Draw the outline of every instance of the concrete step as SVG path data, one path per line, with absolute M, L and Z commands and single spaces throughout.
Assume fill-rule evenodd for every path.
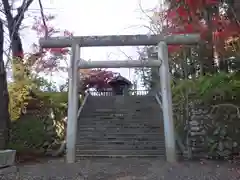
M 161 139 L 163 138 L 155 137 L 147 136 L 143 137 L 139 137 L 133 136 L 134 137 L 120 136 L 102 136 L 92 135 L 88 137 L 84 137 L 83 135 L 78 135 L 77 138 L 77 142 L 83 142 L 83 141 L 87 142 L 90 141 L 88 142 L 99 141 L 114 141 L 112 140 L 117 141 L 115 140 L 126 142 L 131 141 L 129 142 L 140 141 L 157 141 L 162 142 L 160 141 L 165 142 Z
M 135 151 L 131 150 L 100 150 L 91 149 L 87 150 L 77 150 L 76 152 L 76 156 L 79 157 L 95 156 L 100 157 L 146 157 L 144 156 L 149 157 L 153 156 L 155 157 L 159 156 L 163 157 L 165 156 L 165 152 L 163 152 L 156 150 L 133 150 Z
M 98 109 L 107 109 L 112 107 L 113 109 L 117 110 L 118 107 L 122 107 L 123 109 L 123 110 L 128 108 L 126 107 L 132 108 L 130 109 L 146 108 L 155 107 L 159 107 L 159 104 L 157 102 L 153 101 L 143 101 L 140 103 L 133 102 L 129 101 L 130 102 L 125 102 L 120 104 L 116 103 L 102 102 L 92 102 L 85 105 L 87 106 L 84 106 L 90 108 L 92 106 Z
M 141 117 L 137 118 L 125 117 L 118 117 L 114 118 L 110 117 L 98 117 L 94 116 L 90 117 L 82 117 L 82 116 L 78 119 L 78 123 L 91 123 L 95 122 L 108 123 L 123 123 L 121 124 L 128 123 L 146 123 L 158 123 L 158 125 L 163 125 L 163 121 L 162 118 L 156 117 L 157 116 L 153 117 L 145 118 Z
M 82 136 L 78 136 L 76 142 L 77 144 L 86 143 L 103 142 L 109 141 L 110 142 L 116 141 L 120 141 L 122 142 L 131 144 L 132 143 L 143 142 L 143 143 L 152 141 L 156 142 L 157 140 L 159 143 L 163 143 L 165 142 L 161 139 L 163 138 L 155 137 L 127 137 L 111 136 L 103 136 L 99 137 L 95 136 L 86 137 Z
M 91 124 L 91 126 L 88 124 L 79 124 L 78 127 L 78 131 L 84 130 L 84 131 L 88 130 L 91 131 L 98 131 L 102 132 L 103 131 L 108 132 L 108 130 L 110 131 L 114 131 L 118 129 L 120 130 L 118 131 L 126 131 L 131 130 L 135 131 L 135 130 L 139 129 L 140 132 L 141 130 L 142 129 L 147 131 L 150 130 L 154 130 L 159 131 L 160 134 L 164 132 L 164 128 L 162 127 L 153 126 L 139 125 L 133 125 L 129 126 L 125 125 L 115 125 L 111 124 L 101 125 L 100 127 L 99 123 L 97 127 L 93 126 L 97 124 Z M 91 127 L 91 130 L 90 129 Z
M 119 145 L 106 144 L 104 145 L 97 145 L 93 144 L 91 145 L 81 144 L 77 144 L 76 147 L 79 150 L 86 150 L 90 149 L 103 150 L 101 149 L 108 150 L 154 150 L 165 151 L 165 147 L 164 144 L 155 144 L 149 145 L 151 144 L 145 145 L 133 145 L 129 144 Z
M 157 121 L 146 121 L 148 120 L 142 121 L 134 121 L 117 119 L 113 120 L 112 119 L 110 120 L 103 119 L 99 120 L 91 119 L 93 120 L 83 120 L 78 122 L 79 127 L 81 127 L 81 125 L 85 125 L 94 126 L 96 125 L 100 127 L 105 126 L 103 127 L 108 127 L 110 125 L 117 128 L 117 127 L 121 128 L 119 127 L 125 128 L 126 126 L 128 127 L 145 128 L 152 128 L 157 127 L 161 129 L 163 128 L 163 123 L 160 123 L 162 122 L 155 120 Z
M 78 129 L 85 130 L 91 131 L 90 130 L 92 129 L 88 129 L 91 128 L 95 131 L 100 131 L 100 132 L 104 131 L 108 132 L 108 130 L 111 131 L 125 131 L 129 130 L 136 131 L 157 131 L 161 132 L 165 129 L 164 128 L 162 125 L 161 127 L 157 126 L 157 122 L 156 124 L 153 124 L 153 123 L 149 125 L 143 124 L 132 124 L 128 126 L 127 124 L 119 123 L 114 124 L 112 123 L 102 123 L 96 122 L 98 123 L 94 123 L 88 124 L 90 123 L 84 123 L 78 124 Z
M 124 119 L 128 118 L 130 120 L 150 120 L 152 117 L 154 121 L 155 120 L 163 119 L 162 114 L 160 113 L 149 112 L 149 114 L 143 113 L 135 113 L 131 114 L 131 113 L 126 114 L 118 113 L 97 114 L 92 113 L 88 112 L 84 112 L 80 115 L 80 119 L 88 118 L 92 118 L 96 119 L 98 118 L 115 119 Z
M 124 126 L 125 128 L 126 124 L 128 127 L 159 127 L 163 126 L 163 122 L 162 122 L 159 120 L 141 120 L 129 120 L 119 119 L 97 120 L 93 118 L 92 120 L 81 120 L 81 118 L 78 122 L 79 125 L 83 124 L 84 126 L 85 124 L 92 125 L 102 125 L 106 126 L 109 125 Z
M 136 108 L 142 108 L 146 107 L 144 108 L 153 107 L 159 107 L 159 104 L 156 102 L 158 101 L 150 100 L 145 101 L 147 100 L 143 101 L 138 101 L 140 102 L 134 101 L 124 101 L 120 103 L 116 102 L 104 101 L 96 101 L 88 102 L 88 104 L 86 104 L 86 107 L 91 107 L 91 106 L 99 108 L 101 108 L 122 107 L 125 109 L 127 108 L 125 107 Z
M 159 145 L 158 144 L 162 145 L 163 143 L 165 146 L 164 141 L 130 141 L 114 140 L 110 140 L 112 141 L 106 140 L 96 141 L 82 140 L 81 143 L 77 143 L 77 145 L 81 145 L 85 146 L 86 144 L 86 146 L 91 145 L 100 145 L 98 146 L 105 145 L 126 145 L 124 144 L 129 145 L 150 145 L 155 144 Z
M 102 138 L 106 138 L 104 137 L 113 138 L 124 138 L 141 139 L 145 138 L 158 139 L 164 139 L 164 135 L 159 133 L 158 135 L 158 133 L 154 133 L 150 134 L 151 133 L 143 134 L 145 133 L 137 134 L 131 134 L 115 133 L 110 133 L 112 134 L 106 133 L 107 134 L 101 133 L 97 133 L 91 132 L 93 133 L 88 133 L 86 138 L 93 138 L 91 137 L 96 138 L 94 137 L 99 138 L 97 137 Z M 85 134 L 87 133 L 82 133 L 81 132 L 77 133 L 78 136 L 76 137 L 81 138 L 81 136 L 87 135 Z
M 106 115 L 106 116 L 110 114 L 112 115 L 116 114 L 117 115 L 142 115 L 140 114 L 146 115 L 146 114 L 146 110 L 148 112 L 147 114 L 149 115 L 153 115 L 151 114 L 149 113 L 154 113 L 160 115 L 162 114 L 162 111 L 157 108 L 156 109 L 156 110 L 152 108 L 150 110 L 142 109 L 130 109 L 127 111 L 122 111 L 118 110 L 118 111 L 113 110 L 111 111 L 109 110 L 105 112 L 100 112 L 95 110 L 97 109 L 91 109 L 83 108 L 83 110 L 81 114 L 86 114 L 91 113 L 93 115 L 98 115 L 102 116 Z
M 85 132 L 87 131 L 83 132 L 81 131 L 77 133 L 80 136 L 88 135 L 89 137 L 94 136 L 94 137 L 97 136 L 102 136 L 106 137 L 105 136 L 111 137 L 115 136 L 113 137 L 139 137 L 137 138 L 144 137 L 159 137 L 163 138 L 164 136 L 164 134 L 159 132 L 143 132 L 145 131 L 139 132 L 121 132 L 123 131 L 115 132 L 109 132 L 97 131 L 93 132 L 91 131 Z
M 121 107 L 116 110 L 115 109 L 109 110 L 105 112 L 103 112 L 97 111 L 97 109 L 93 107 L 88 107 L 90 108 L 84 107 L 86 108 L 83 108 L 82 114 L 86 114 L 91 113 L 95 115 L 105 115 L 114 114 L 131 115 L 138 115 L 142 114 L 145 115 L 147 110 L 148 113 L 146 114 L 151 115 L 150 113 L 162 114 L 162 113 L 159 107 L 152 107 L 148 109 L 144 108 L 136 108 L 138 109 L 133 108 L 135 109 L 131 108 L 133 109 L 129 108 L 126 112 L 125 110 L 121 110 Z
M 136 129 L 132 130 L 133 129 L 128 129 L 124 130 L 115 128 L 113 129 L 114 128 L 110 129 L 95 129 L 95 131 L 84 129 L 78 131 L 80 132 L 78 134 L 84 135 L 88 135 L 92 133 L 99 134 L 99 135 L 106 134 L 119 134 L 117 135 L 125 134 L 125 135 L 127 134 L 132 135 L 137 134 L 135 135 L 142 134 L 146 134 L 150 135 L 151 134 L 159 136 L 159 135 L 163 136 L 163 132 L 162 132 L 158 129 L 143 129 L 145 130 L 140 129 Z
M 116 125 L 117 124 L 113 125 L 112 124 L 108 126 L 101 126 L 97 127 L 93 126 L 88 126 L 79 124 L 78 130 L 81 132 L 82 131 L 103 131 L 108 132 L 125 131 L 129 132 L 136 131 L 143 131 L 141 130 L 148 131 L 155 131 L 161 133 L 163 128 L 164 127 L 154 126 L 145 126 L 141 125 L 135 126 L 130 126 L 130 127 L 124 124 Z
M 78 124 L 78 126 L 77 126 L 79 130 L 86 130 L 91 127 L 93 129 L 94 127 L 94 131 L 101 131 L 99 132 L 106 131 L 106 133 L 108 129 L 113 131 L 119 129 L 118 131 L 123 131 L 132 130 L 141 131 L 141 128 L 143 132 L 144 130 L 148 131 L 155 130 L 160 132 L 158 133 L 162 133 L 164 131 L 164 127 L 163 126 L 159 127 L 155 124 L 149 125 L 136 124 L 132 124 L 128 126 L 126 125 L 128 124 L 118 124 L 104 123 L 106 124 L 94 123 L 89 124 L 87 123 L 81 123 L 83 124 Z

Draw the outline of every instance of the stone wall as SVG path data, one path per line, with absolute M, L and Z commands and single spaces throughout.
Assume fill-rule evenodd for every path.
M 187 131 L 188 150 L 192 157 L 196 158 L 197 157 L 205 157 L 206 155 L 207 150 L 206 149 L 206 137 L 207 131 L 205 127 L 205 123 L 206 125 L 211 119 L 209 115 L 209 108 L 199 103 L 195 102 L 196 103 L 189 104 L 189 120 L 188 124 Z
M 239 133 L 240 125 L 240 118 L 238 114 L 235 106 L 230 104 L 208 105 L 197 101 L 189 104 L 189 120 L 186 124 L 186 133 L 187 135 L 185 141 L 186 148 L 188 148 L 188 155 L 194 158 L 230 158 L 230 156 L 240 153 L 240 148 L 238 144 L 240 144 L 240 131 Z

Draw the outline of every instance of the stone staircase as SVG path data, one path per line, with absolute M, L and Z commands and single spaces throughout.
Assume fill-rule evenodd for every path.
M 165 156 L 164 131 L 162 113 L 158 104 L 154 96 L 147 95 L 145 96 L 89 96 L 82 110 L 78 123 L 78 130 L 76 146 L 76 156 L 79 157 L 95 156 L 116 157 L 141 156 Z

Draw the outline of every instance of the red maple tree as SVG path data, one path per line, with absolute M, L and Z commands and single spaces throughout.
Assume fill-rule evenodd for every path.
M 69 48 L 49 48 L 41 49 L 34 43 L 35 51 L 34 56 L 36 57 L 34 62 L 32 63 L 35 68 L 36 72 L 45 71 L 50 72 L 58 70 L 63 70 L 67 71 L 68 64 L 64 64 L 66 65 L 61 67 L 60 62 L 66 59 L 69 54 L 70 50 Z M 81 85 L 83 90 L 90 88 L 95 88 L 99 91 L 103 90 L 109 87 L 108 83 L 117 73 L 116 73 L 102 69 L 94 69 L 86 71 L 80 71 L 81 77 Z M 63 30 L 57 29 L 52 25 L 52 21 L 55 20 L 55 16 L 49 15 L 44 17 L 44 23 L 41 17 L 34 17 L 34 23 L 32 27 L 33 30 L 36 31 L 38 38 L 42 37 L 46 37 L 64 36 L 68 37 L 73 36 L 73 33 L 67 30 Z
M 82 89 L 83 91 L 90 88 L 94 88 L 98 91 L 103 91 L 110 87 L 109 82 L 111 80 L 115 77 L 121 74 L 117 73 L 103 69 L 94 69 L 92 70 L 86 72 L 88 73 L 82 73 L 82 77 L 81 79 L 83 83 L 80 85 L 82 85 Z
M 231 20 L 227 17 L 226 13 L 213 13 L 208 23 L 204 19 L 202 16 L 207 7 L 208 8 L 220 7 L 220 1 L 218 0 L 177 0 L 171 1 L 172 6 L 168 8 L 166 12 L 167 28 L 169 34 L 183 34 L 200 33 L 203 40 L 206 38 L 206 35 L 210 30 L 212 34 L 212 41 L 214 46 L 218 48 L 224 48 L 224 44 L 221 42 L 228 40 L 229 38 L 239 34 L 240 32 L 240 28 L 239 24 L 235 21 Z M 169 51 L 172 52 L 179 50 L 181 46 L 169 45 Z M 209 24 L 212 24 L 210 29 Z

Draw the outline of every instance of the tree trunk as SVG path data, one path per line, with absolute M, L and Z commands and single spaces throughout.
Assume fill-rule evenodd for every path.
M 23 51 L 22 42 L 19 33 L 20 26 L 24 18 L 24 13 L 26 12 L 33 1 L 34 0 L 27 0 L 29 1 L 24 0 L 19 8 L 17 8 L 17 15 L 15 16 L 14 17 L 11 11 L 11 7 L 9 1 L 10 0 L 2 0 L 2 3 L 5 14 L 7 21 L 7 25 L 9 33 L 9 37 L 11 42 L 11 47 L 13 58 L 13 66 L 15 66 L 15 63 L 23 63 Z M 13 77 L 15 80 L 16 76 L 16 74 L 14 71 L 13 73 Z M 24 79 L 24 76 L 20 77 L 17 78 Z M 16 68 L 13 67 L 13 72 Z
M 10 119 L 9 111 L 8 107 L 9 101 L 9 97 L 7 83 L 7 77 L 4 63 L 3 56 L 3 50 L 4 38 L 3 23 L 4 22 L 0 21 L 0 149 L 2 149 L 6 148 L 9 138 Z
M 214 54 L 213 43 L 213 39 L 212 35 L 213 29 L 214 28 L 212 25 L 212 15 L 214 11 L 215 10 L 211 7 L 207 7 L 205 11 L 205 13 L 204 18 L 208 26 L 208 33 L 207 31 L 206 36 L 205 43 L 199 48 L 201 48 L 201 52 L 200 54 L 202 57 L 201 62 L 202 60 L 202 74 L 205 75 L 209 73 L 211 74 L 216 72 L 214 60 Z
M 8 31 L 13 33 L 13 37 L 11 42 L 12 48 L 13 66 L 13 77 L 14 81 L 19 81 L 24 80 L 25 76 L 24 78 L 25 73 L 28 73 L 28 74 L 30 73 L 26 71 L 27 69 L 26 67 L 26 70 L 24 66 L 23 61 L 24 54 L 23 51 L 22 42 L 20 36 L 18 32 L 12 32 L 11 28 L 10 30 Z M 18 67 L 24 68 L 24 70 L 22 70 L 24 73 L 19 73 Z

